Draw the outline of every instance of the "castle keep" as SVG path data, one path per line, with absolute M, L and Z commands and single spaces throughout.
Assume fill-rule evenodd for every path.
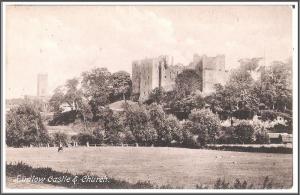
M 161 87 L 168 91 L 174 89 L 176 76 L 186 69 L 194 69 L 200 77 L 202 81 L 202 86 L 199 87 L 203 93 L 209 93 L 213 91 L 214 84 L 218 83 L 222 83 L 226 82 L 228 73 L 225 69 L 225 55 L 218 55 L 215 57 L 208 57 L 205 55 L 200 56 L 195 54 L 192 62 L 188 66 L 184 66 L 179 64 L 175 65 L 173 63 L 173 57 L 169 56 L 161 56 L 154 58 L 148 58 L 141 60 L 133 61 L 132 66 L 132 84 L 133 94 L 139 95 L 139 101 L 143 101 L 147 100 L 151 91 L 157 87 Z

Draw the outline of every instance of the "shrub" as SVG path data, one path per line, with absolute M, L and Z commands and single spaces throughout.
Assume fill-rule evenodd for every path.
M 181 122 L 182 128 L 182 134 L 183 138 L 182 143 L 183 146 L 192 147 L 196 146 L 197 143 L 195 143 L 193 138 L 194 134 L 193 132 L 194 130 L 194 123 L 192 121 L 188 120 L 185 120 Z
M 124 143 L 130 144 L 134 144 L 136 141 L 134 136 L 130 130 L 125 130 L 124 133 Z
M 286 126 L 285 129 L 287 129 L 286 132 L 291 133 L 293 122 L 292 113 L 288 113 L 278 112 L 271 110 L 265 110 L 261 111 L 261 119 L 264 121 L 272 121 L 277 120 L 278 116 L 279 117 L 283 118 L 286 122 Z
M 220 121 L 218 117 L 209 110 L 207 109 L 202 109 L 200 110 L 194 109 L 189 116 L 189 120 L 193 122 L 194 124 L 194 133 L 198 135 L 198 140 L 201 146 L 203 146 L 207 144 L 208 143 L 215 143 L 220 127 Z
M 218 179 L 214 185 L 214 189 L 229 189 L 230 187 L 228 182 L 225 182 L 225 179 L 221 180 L 219 177 Z
M 54 144 L 55 143 L 57 145 L 63 144 L 61 145 L 67 146 L 68 144 L 68 138 L 67 134 L 60 132 L 56 132 L 58 133 L 53 134 L 52 139 Z
M 174 140 L 175 141 L 178 143 L 182 143 L 183 139 L 183 137 L 182 128 L 180 123 L 178 119 L 173 115 L 168 115 L 165 121 L 165 124 L 166 132 L 170 132 L 172 141 Z
M 234 127 L 230 126 L 222 126 L 220 129 L 220 131 L 217 138 L 217 143 L 220 144 L 234 144 L 234 138 L 233 140 L 234 134 Z
M 96 138 L 95 135 L 91 134 L 93 133 L 85 132 L 81 132 L 83 133 L 79 133 L 77 137 L 79 145 L 86 145 L 88 141 L 91 144 L 95 143 L 99 143 Z
M 93 134 L 95 141 L 94 139 L 95 143 L 103 143 L 105 139 L 105 131 L 99 128 L 95 128 L 92 132 L 92 136 Z
M 288 128 L 289 128 L 287 124 L 287 122 L 284 118 L 280 117 L 277 117 L 276 119 L 270 122 L 270 128 L 269 126 L 270 131 L 272 131 L 278 133 L 284 133 L 288 132 Z
M 246 120 L 241 120 L 237 122 L 236 122 L 234 126 L 234 139 L 236 143 L 245 144 L 253 143 L 254 139 L 253 137 L 254 131 L 253 125 L 248 121 Z
M 267 153 L 276 153 L 291 154 L 293 151 L 293 149 L 288 147 L 283 146 L 271 147 L 266 147 L 262 146 L 256 147 L 257 146 L 239 145 L 234 144 L 232 145 L 210 145 L 206 147 L 208 148 L 218 150 L 236 151 L 243 152 L 256 152 Z
M 48 143 L 50 141 L 50 137 L 47 130 L 44 125 L 39 111 L 33 104 L 25 102 L 27 103 L 22 104 L 15 108 L 10 109 L 6 116 L 6 143 L 8 146 L 19 147 L 32 145 L 36 145 Z
M 253 189 L 253 184 L 249 185 L 248 184 L 246 180 L 245 179 L 242 183 L 239 179 L 236 179 L 233 185 L 233 188 L 236 189 Z
M 260 144 L 265 144 L 269 143 L 269 140 L 267 134 L 270 127 L 270 123 L 266 121 L 259 120 L 257 116 L 256 115 L 253 119 L 252 123 L 254 130 L 254 136 L 253 138 L 255 143 Z

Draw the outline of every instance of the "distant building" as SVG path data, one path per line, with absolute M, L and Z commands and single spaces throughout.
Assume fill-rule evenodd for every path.
M 228 72 L 225 68 L 225 55 L 218 55 L 214 57 L 209 57 L 205 55 L 200 56 L 196 54 L 195 54 L 193 58 L 193 62 L 189 64 L 188 68 L 193 69 L 197 70 L 196 71 L 200 76 L 202 82 L 201 90 L 204 94 L 208 94 L 214 91 L 214 85 L 218 83 L 223 84 L 227 81 L 228 77 Z
M 224 84 L 228 77 L 228 73 L 225 69 L 225 55 L 219 55 L 215 57 L 207 57 L 206 55 L 200 56 L 195 54 L 192 62 L 188 66 L 184 66 L 180 64 L 173 65 L 173 57 L 169 56 L 161 56 L 154 58 L 148 58 L 141 60 L 133 61 L 132 66 L 132 81 L 133 95 L 139 95 L 139 101 L 144 101 L 148 99 L 150 92 L 154 89 L 158 87 L 162 87 L 167 91 L 174 89 L 176 76 L 186 69 L 194 69 L 199 75 L 202 81 L 202 86 L 199 87 L 204 94 L 212 92 L 215 84 L 218 83 Z
M 7 111 L 20 105 L 27 102 L 28 103 L 32 103 L 40 106 L 42 112 L 47 113 L 49 112 L 49 103 L 48 103 L 50 98 L 48 94 L 48 75 L 46 74 L 38 74 L 37 77 L 37 96 L 29 95 L 24 95 L 24 98 L 20 98 L 8 99 L 6 101 L 6 111 Z
M 48 75 L 46 74 L 38 74 L 37 79 L 37 97 L 40 98 L 46 98 L 48 95 Z

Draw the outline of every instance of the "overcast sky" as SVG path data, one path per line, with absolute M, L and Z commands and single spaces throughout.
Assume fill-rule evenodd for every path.
M 266 57 L 266 63 L 276 60 L 284 60 L 292 55 L 292 8 L 287 6 L 8 6 L 6 12 L 6 98 L 21 97 L 25 95 L 36 95 L 37 87 L 37 73 L 48 73 L 50 91 L 59 85 L 63 84 L 66 79 L 81 75 L 82 71 L 89 70 L 94 67 L 106 67 L 112 72 L 123 70 L 131 73 L 131 61 L 165 54 L 174 56 L 175 63 L 188 64 L 192 59 L 194 53 L 210 55 L 226 54 L 226 68 L 230 69 L 238 65 L 237 59 L 248 57 Z

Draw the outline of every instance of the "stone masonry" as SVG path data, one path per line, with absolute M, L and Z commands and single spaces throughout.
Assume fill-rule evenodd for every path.
M 188 66 L 184 66 L 180 64 L 174 65 L 173 62 L 173 57 L 164 55 L 154 58 L 147 58 L 137 61 L 133 61 L 132 66 L 132 82 L 133 94 L 138 95 L 141 102 L 147 100 L 151 91 L 157 87 L 161 87 L 167 91 L 174 89 L 176 76 L 186 69 L 194 69 L 200 77 L 202 81 L 202 85 L 200 88 L 203 94 L 208 94 L 212 92 L 214 84 L 219 83 L 223 84 L 227 81 L 228 73 L 225 69 L 225 55 L 218 55 L 215 57 L 208 57 L 205 55 L 200 56 L 195 54 L 192 62 Z

